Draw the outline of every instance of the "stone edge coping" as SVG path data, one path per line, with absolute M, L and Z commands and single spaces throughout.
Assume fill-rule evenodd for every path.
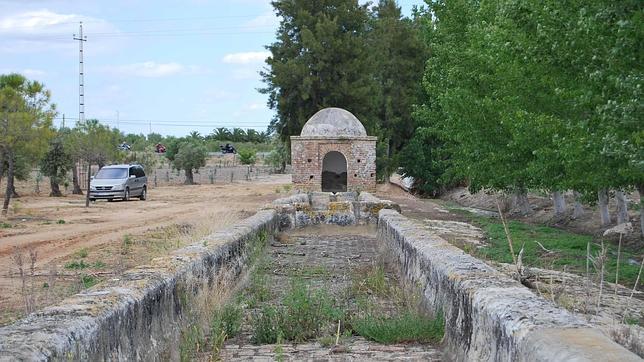
M 166 256 L 155 258 L 148 264 L 135 267 L 126 271 L 118 278 L 107 280 L 64 300 L 57 304 L 35 312 L 12 324 L 0 328 L 0 361 L 18 359 L 28 355 L 31 360 L 35 355 L 47 360 L 53 355 L 61 355 L 72 352 L 74 344 L 94 335 L 112 315 L 141 301 L 159 289 L 173 286 L 178 279 L 187 276 L 191 267 L 202 262 L 210 256 L 228 252 L 235 242 L 249 237 L 265 228 L 277 223 L 277 214 L 275 210 L 261 210 L 255 214 L 227 228 L 217 231 L 186 247 L 172 251 Z
M 379 212 L 378 236 L 394 249 L 394 254 L 399 257 L 403 271 L 412 281 L 422 284 L 424 301 L 431 307 L 452 309 L 444 311 L 447 322 L 445 338 L 448 347 L 458 360 L 506 360 L 545 361 L 561 360 L 596 361 L 614 360 L 627 361 L 641 361 L 640 358 L 566 310 L 534 294 L 518 282 L 428 231 L 419 224 L 392 210 L 384 209 Z

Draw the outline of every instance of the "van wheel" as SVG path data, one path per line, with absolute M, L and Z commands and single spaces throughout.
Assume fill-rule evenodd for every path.
M 147 196 L 147 187 L 144 186 L 142 190 L 141 194 L 139 198 L 141 199 L 139 200 L 145 201 Z
M 130 197 L 130 192 L 129 188 L 126 188 L 125 191 L 123 201 L 129 201 Z

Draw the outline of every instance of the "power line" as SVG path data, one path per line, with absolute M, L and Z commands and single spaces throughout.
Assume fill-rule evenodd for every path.
M 117 19 L 103 20 L 99 19 L 95 20 L 89 19 L 82 19 L 86 24 L 90 23 L 126 23 L 149 22 L 181 21 L 209 20 L 210 19 L 216 20 L 225 19 L 256 18 L 266 14 L 255 14 L 257 15 L 221 16 L 193 17 L 160 18 L 126 19 Z M 70 21 L 68 22 L 60 22 L 47 25 L 52 27 L 62 25 L 77 24 L 79 21 Z M 33 25 L 25 25 L 21 26 L 12 26 L 11 29 L 29 28 L 33 28 Z
M 218 122 L 208 123 L 176 123 L 180 121 L 173 122 L 169 121 L 132 120 L 125 120 L 121 119 L 117 121 L 114 119 L 99 119 L 100 123 L 111 125 L 125 124 L 130 125 L 135 125 L 143 127 L 151 125 L 157 126 L 180 127 L 192 127 L 215 128 L 223 127 L 228 128 L 250 128 L 267 127 L 268 123 L 265 124 L 253 123 L 227 122 L 223 123 Z M 65 119 L 79 120 L 76 118 L 66 117 Z M 62 120 L 62 117 L 56 117 L 55 120 Z

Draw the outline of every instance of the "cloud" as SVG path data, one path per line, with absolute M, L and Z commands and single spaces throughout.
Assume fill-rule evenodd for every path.
M 208 70 L 202 67 L 193 65 L 186 66 L 176 62 L 160 63 L 151 61 L 113 66 L 106 66 L 101 69 L 104 72 L 116 75 L 134 77 L 140 77 L 155 78 L 171 76 L 182 74 L 201 74 L 208 73 Z
M 244 25 L 250 28 L 257 27 L 269 27 L 276 28 L 279 24 L 279 20 L 277 16 L 271 11 L 269 11 L 252 19 L 246 22 Z
M 46 9 L 41 10 L 27 11 L 0 15 L 0 50 L 4 52 L 20 53 L 31 52 L 45 52 L 54 49 L 70 50 L 78 46 L 71 39 L 73 34 L 78 34 L 78 26 L 81 21 L 86 25 L 84 29 L 90 33 L 118 33 L 118 29 L 105 20 L 78 14 L 66 14 L 54 12 Z
M 1 68 L 0 70 L 0 74 L 17 73 L 21 74 L 27 77 L 28 78 L 35 78 L 42 77 L 46 75 L 46 72 L 42 70 L 38 69 L 29 69 L 31 68 L 21 69 Z
M 231 64 L 245 64 L 260 63 L 265 61 L 265 59 L 269 57 L 271 53 L 267 51 L 260 52 L 246 52 L 234 53 L 226 54 L 222 60 L 224 63 Z
M 156 77 L 162 77 L 174 75 L 181 73 L 186 69 L 182 64 L 172 62 L 168 63 L 158 63 L 151 61 L 144 62 L 114 66 L 107 66 L 103 69 L 109 73 L 125 76 L 135 76 L 155 78 Z

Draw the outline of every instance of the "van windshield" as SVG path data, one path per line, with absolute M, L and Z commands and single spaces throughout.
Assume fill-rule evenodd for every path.
M 128 169 L 126 168 L 102 168 L 97 174 L 94 179 L 123 179 L 128 177 Z

